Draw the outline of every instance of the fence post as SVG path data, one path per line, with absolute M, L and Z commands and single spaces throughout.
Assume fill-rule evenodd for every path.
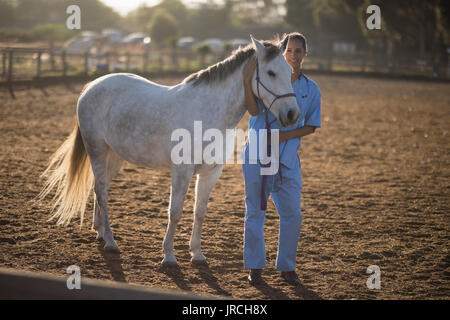
M 331 53 L 328 58 L 328 71 L 332 71 L 333 60 L 333 56 Z
M 89 69 L 89 51 L 86 51 L 84 55 L 84 60 L 85 74 L 88 75 Z
M 40 51 L 38 51 L 37 59 L 37 63 L 36 78 L 39 78 L 41 74 L 41 58 L 42 52 Z
M 106 54 L 107 70 L 106 69 L 107 73 L 108 73 L 110 69 L 110 54 L 109 50 Z
M 159 52 L 158 56 L 159 60 L 158 64 L 159 66 L 159 71 L 162 72 L 164 68 L 164 61 L 163 56 L 164 58 L 164 52 L 163 54 L 162 49 L 159 49 L 158 54 Z
M 66 77 L 67 73 L 67 69 L 66 56 L 66 52 L 64 49 L 61 54 L 63 67 L 63 77 Z
M 4 50 L 2 50 L 2 77 L 5 78 L 6 76 L 6 51 Z
M 361 72 L 366 72 L 367 58 L 367 54 L 364 54 L 363 58 L 362 56 L 362 61 Z
M 8 82 L 12 83 L 13 69 L 13 50 L 9 50 L 8 73 Z
M 13 81 L 12 83 L 13 77 L 13 50 L 9 50 L 9 58 L 8 75 L 8 85 L 10 93 L 13 96 L 11 97 L 15 97 L 13 90 Z
M 55 71 L 56 66 L 55 65 L 55 55 L 53 42 L 51 42 L 49 54 L 50 54 L 50 56 L 51 70 L 54 71 Z
M 143 73 L 145 73 L 147 69 L 148 61 L 148 56 L 149 54 L 147 50 L 146 50 L 143 55 Z

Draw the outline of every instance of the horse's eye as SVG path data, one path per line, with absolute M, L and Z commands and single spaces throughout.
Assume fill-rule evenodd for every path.
M 277 75 L 271 70 L 270 70 L 267 72 L 270 77 L 274 77 Z

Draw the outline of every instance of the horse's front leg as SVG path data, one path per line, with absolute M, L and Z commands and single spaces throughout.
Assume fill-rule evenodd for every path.
M 162 261 L 162 265 L 175 265 L 178 264 L 173 251 L 174 243 L 174 237 L 177 225 L 181 218 L 185 198 L 194 170 L 194 165 L 174 165 L 172 168 L 172 180 L 170 194 L 170 202 L 168 212 L 168 225 L 163 243 L 164 257 Z
M 215 168 L 204 173 L 199 174 L 196 183 L 195 194 L 194 217 L 193 227 L 190 242 L 190 249 L 192 257 L 191 262 L 202 264 L 206 262 L 206 259 L 201 250 L 201 235 L 203 222 L 206 214 L 209 197 L 212 190 L 221 174 L 223 166 L 218 164 Z

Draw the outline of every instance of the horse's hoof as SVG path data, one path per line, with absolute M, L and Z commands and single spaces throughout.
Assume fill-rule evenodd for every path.
M 173 261 L 164 261 L 164 259 L 161 263 L 161 266 L 164 268 L 168 268 L 172 269 L 174 268 L 178 268 L 178 263 Z
M 107 244 L 104 247 L 104 251 L 110 253 L 119 253 L 120 251 L 117 245 Z

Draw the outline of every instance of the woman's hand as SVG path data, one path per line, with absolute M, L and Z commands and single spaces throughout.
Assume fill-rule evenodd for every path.
M 257 61 L 255 56 L 251 56 L 253 57 L 250 57 L 243 69 L 243 77 L 244 85 L 249 85 L 251 86 L 252 79 L 256 69 L 256 61 Z
M 315 132 L 316 128 L 317 127 L 311 126 L 302 126 L 304 127 L 293 129 L 294 130 L 283 131 L 279 131 L 279 143 L 281 143 L 287 140 L 295 138 L 299 138 L 304 137 Z

